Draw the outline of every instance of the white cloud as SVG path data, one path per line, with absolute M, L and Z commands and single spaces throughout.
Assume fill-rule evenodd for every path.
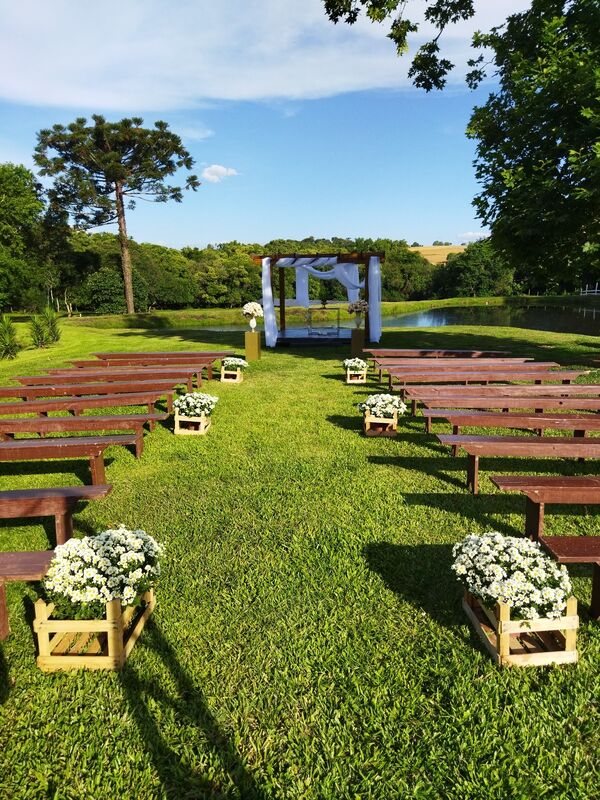
M 184 126 L 177 126 L 177 133 L 182 139 L 194 141 L 202 141 L 212 137 L 215 135 L 215 131 L 207 127 L 199 126 Z
M 202 172 L 202 178 L 207 181 L 213 183 L 219 183 L 226 177 L 239 175 L 236 169 L 216 164 L 214 164 L 205 168 Z
M 355 26 L 333 25 L 325 16 L 322 0 L 244 0 L 178 0 L 176 13 L 168 0 L 105 0 L 101 7 L 78 0 L 53 0 L 52 4 L 33 0 L 0 0 L 0 97 L 10 101 L 36 105 L 112 111 L 141 112 L 193 108 L 217 100 L 293 100 L 324 97 L 348 91 L 408 87 L 408 57 L 398 59 L 393 44 L 386 37 L 387 28 L 362 18 Z M 444 53 L 458 64 L 456 81 L 461 79 L 469 53 L 471 31 L 501 22 L 508 13 L 530 6 L 528 0 L 479 0 L 477 17 L 444 33 Z M 413 13 L 423 6 L 414 0 Z
M 461 233 L 458 237 L 459 241 L 478 240 L 489 236 L 489 231 L 485 230 L 480 230 L 478 231 L 472 231 Z

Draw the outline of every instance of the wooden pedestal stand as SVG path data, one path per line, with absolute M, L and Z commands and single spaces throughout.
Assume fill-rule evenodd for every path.
M 255 330 L 256 331 L 245 331 L 245 360 L 249 362 L 259 360 L 261 359 L 261 336 L 260 332 Z
M 363 357 L 363 352 L 365 345 L 365 330 L 361 328 L 353 328 L 351 332 L 351 356 L 354 358 Z
M 176 409 L 175 414 L 175 424 L 174 433 L 177 435 L 205 435 L 211 425 L 211 417 L 204 414 L 200 416 L 190 417 L 180 415 Z
M 395 437 L 397 429 L 398 416 L 396 411 L 392 418 L 382 418 L 374 416 L 367 409 L 364 413 L 363 429 L 366 436 L 375 437 Z
M 492 611 L 466 591 L 462 605 L 472 625 L 479 635 L 494 661 L 502 667 L 509 666 L 536 666 L 552 664 L 577 663 L 578 657 L 576 646 L 579 621 L 576 598 L 571 596 L 567 600 L 566 615 L 555 619 L 543 618 L 528 620 L 510 620 L 510 605 L 499 603 Z
M 120 670 L 125 663 L 155 606 L 154 592 L 150 590 L 141 596 L 141 605 L 122 608 L 120 600 L 113 600 L 106 604 L 106 618 L 99 620 L 56 620 L 51 618 L 55 604 L 46 604 L 41 598 L 34 604 L 35 616 L 33 625 L 38 641 L 38 666 L 44 671 L 79 669 L 97 669 Z

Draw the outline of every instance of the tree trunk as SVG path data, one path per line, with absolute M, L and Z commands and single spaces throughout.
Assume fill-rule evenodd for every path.
M 126 305 L 126 313 L 131 314 L 135 313 L 132 281 L 132 275 L 131 260 L 125 218 L 125 211 L 124 207 L 122 186 L 117 182 L 115 191 L 116 197 L 116 206 L 119 234 L 119 238 L 124 286 Z

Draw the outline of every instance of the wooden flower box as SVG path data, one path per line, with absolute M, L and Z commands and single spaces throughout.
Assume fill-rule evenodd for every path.
M 221 382 L 225 382 L 240 383 L 243 381 L 243 370 L 240 368 L 233 369 L 222 366 L 221 369 Z
M 376 437 L 395 437 L 397 429 L 398 416 L 396 411 L 392 418 L 377 417 L 372 415 L 368 409 L 364 414 L 363 428 L 365 436 Z
M 98 620 L 65 620 L 53 619 L 54 604 L 38 599 L 34 605 L 35 615 L 33 626 L 38 642 L 37 665 L 45 672 L 76 669 L 92 669 L 121 670 L 155 607 L 155 599 L 153 589 L 141 595 L 141 605 L 122 607 L 119 599 L 106 603 L 106 618 Z
M 189 417 L 181 415 L 175 409 L 175 422 L 174 433 L 178 435 L 205 435 L 211 426 L 211 417 L 204 414 L 200 416 Z
M 576 646 L 579 621 L 576 598 L 572 596 L 568 598 L 566 606 L 566 615 L 554 619 L 542 618 L 527 620 L 510 620 L 511 606 L 499 602 L 492 611 L 466 590 L 462 605 L 472 625 L 479 635 L 494 661 L 502 667 L 513 666 L 538 666 L 552 664 L 577 663 L 578 657 Z
M 363 370 L 356 370 L 346 369 L 346 384 L 366 384 L 367 380 L 367 370 L 366 368 Z

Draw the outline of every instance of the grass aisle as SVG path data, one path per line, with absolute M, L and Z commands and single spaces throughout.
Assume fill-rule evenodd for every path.
M 452 459 L 415 419 L 402 420 L 396 440 L 364 439 L 355 405 L 370 389 L 343 385 L 339 351 L 317 349 L 266 354 L 241 385 L 205 384 L 204 389 L 221 397 L 208 437 L 174 437 L 167 425 L 148 435 L 141 461 L 121 447 L 108 451 L 107 477 L 115 489 L 104 502 L 89 505 L 74 518 L 77 533 L 95 532 L 120 522 L 145 529 L 167 546 L 157 610 L 122 674 L 43 674 L 36 669 L 24 584 L 7 587 L 13 634 L 0 648 L 0 797 L 54 800 L 260 798 L 323 800 L 413 798 L 592 798 L 597 796 L 600 626 L 583 616 L 578 667 L 499 672 L 483 652 L 460 611 L 460 590 L 450 574 L 451 545 L 469 531 L 521 532 L 524 518 L 522 497 L 493 493 L 488 475 L 504 471 L 597 472 L 597 464 L 497 459 L 483 466 L 480 498 L 465 492 L 463 459 Z M 507 329 L 451 329 L 386 333 L 381 346 L 491 347 L 574 365 L 590 365 L 599 339 Z M 104 331 L 66 325 L 62 344 L 44 353 L 29 351 L 1 369 L 5 380 L 102 349 L 182 349 L 226 343 L 239 348 L 242 337 L 235 333 Z M 63 485 L 87 481 L 87 465 L 81 462 L 0 465 L 0 488 Z M 47 548 L 46 527 L 7 521 L 0 526 L 1 550 Z M 548 533 L 600 533 L 600 514 L 576 515 L 564 510 L 547 518 Z M 590 571 L 573 568 L 576 595 L 583 605 L 590 600 Z

